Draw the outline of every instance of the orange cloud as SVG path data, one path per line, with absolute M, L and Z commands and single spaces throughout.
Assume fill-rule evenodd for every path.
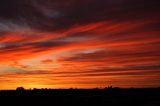
M 151 24 L 153 24 L 158 20 L 135 20 L 131 22 L 128 20 L 119 22 L 104 21 L 81 25 L 77 25 L 65 30 L 61 31 L 46 33 L 35 32 L 36 35 L 30 35 L 19 33 L 8 33 L 1 36 L 0 41 L 0 64 L 12 67 L 18 68 L 13 74 L 9 75 L 3 71 L 3 75 L 0 75 L 0 79 L 1 85 L 3 85 L 0 89 L 11 89 L 17 86 L 22 85 L 28 88 L 33 87 L 63 87 L 61 88 L 70 87 L 102 87 L 106 86 L 110 84 L 117 86 L 124 87 L 136 86 L 135 87 L 158 86 L 159 76 L 160 75 L 159 70 L 159 65 L 160 61 L 159 56 L 159 48 L 158 50 L 160 40 L 159 37 L 160 32 L 156 30 L 148 30 Z M 1 70 L 11 70 L 3 67 Z M 127 78 L 130 82 L 125 82 Z M 28 60 L 30 62 L 21 62 Z M 137 85 L 136 82 L 140 82 Z M 146 82 L 149 81 L 150 83 Z

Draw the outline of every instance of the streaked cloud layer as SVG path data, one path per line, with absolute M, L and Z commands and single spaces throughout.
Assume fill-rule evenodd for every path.
M 27 88 L 31 88 L 35 87 L 40 88 L 68 88 L 72 87 L 77 88 L 83 88 L 104 87 L 110 85 L 122 87 L 160 87 L 160 50 L 158 49 L 160 46 L 160 35 L 159 26 L 160 22 L 159 7 L 160 2 L 157 0 L 84 0 L 17 0 L 2 0 L 0 4 L 0 85 L 0 89 L 13 89 L 18 86 L 23 86 Z

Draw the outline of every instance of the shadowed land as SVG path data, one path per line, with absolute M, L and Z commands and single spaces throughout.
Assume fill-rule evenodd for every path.
M 76 105 L 74 106 L 80 105 L 84 105 L 88 104 L 89 106 L 91 105 L 98 106 L 107 105 L 105 106 L 116 105 L 136 106 L 160 106 L 160 88 L 136 88 L 124 89 L 108 87 L 104 89 L 41 89 L 25 90 L 22 88 L 17 88 L 17 90 L 4 91 L 0 91 L 0 95 L 1 103 L 10 104 L 11 102 L 12 106 L 14 104 L 24 106 L 30 106 L 34 105 L 37 106 L 41 105 L 45 106 L 64 105 Z

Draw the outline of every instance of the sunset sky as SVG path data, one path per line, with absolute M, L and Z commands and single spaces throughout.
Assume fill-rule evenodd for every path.
M 0 3 L 0 89 L 14 89 L 19 86 L 27 88 L 90 88 L 111 86 L 118 87 L 160 87 L 160 0 L 1 0 Z

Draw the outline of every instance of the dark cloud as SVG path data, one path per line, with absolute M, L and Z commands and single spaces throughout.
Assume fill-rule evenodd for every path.
M 2 0 L 0 4 L 0 18 L 1 28 L 1 32 L 5 31 L 5 32 L 9 31 L 7 32 L 13 32 L 13 28 L 14 30 L 16 26 L 17 28 L 26 27 L 24 28 L 29 27 L 33 28 L 32 27 L 34 26 L 33 23 L 35 24 L 39 24 L 37 23 L 41 21 L 39 19 L 43 19 L 43 16 L 35 10 L 35 9 L 31 4 L 30 0 Z M 17 32 L 21 31 L 17 29 Z M 38 19 L 39 16 L 40 18 Z
M 133 51 L 135 52 L 127 51 L 118 51 L 106 50 L 102 50 L 104 51 L 100 51 L 92 53 L 78 53 L 75 55 L 71 57 L 67 57 L 62 59 L 64 61 L 72 61 L 79 62 L 77 61 L 81 62 L 79 61 L 84 62 L 90 62 L 94 61 L 98 62 L 105 61 L 103 62 L 107 61 L 106 62 L 111 60 L 112 61 L 116 63 L 127 62 L 131 62 L 129 61 L 135 62 L 133 61 L 141 60 L 141 58 L 146 57 L 151 57 L 150 60 L 155 60 L 157 59 L 155 58 L 160 56 L 160 53 L 159 52 L 155 52 L 158 50 L 154 50 L 142 51 L 144 50 L 138 51 Z M 128 58 L 126 62 L 126 60 L 127 57 L 133 57 L 131 58 L 129 60 Z M 133 58 L 137 59 L 138 60 L 134 60 L 132 59 Z
M 74 44 L 85 41 L 87 39 L 84 37 L 71 37 L 65 36 L 67 37 L 62 37 L 55 39 L 45 41 L 35 42 L 25 42 L 21 41 L 17 42 L 4 43 L 3 46 L 1 43 L 0 49 L 1 47 L 0 52 L 1 53 L 8 52 L 12 52 L 12 51 L 14 52 L 26 50 L 30 49 L 34 51 L 34 52 L 38 52 L 50 49 L 55 49 L 59 47 L 63 47 L 69 45 Z M 6 36 L 4 35 L 3 35 L 4 37 Z
M 75 25 L 86 24 L 92 22 L 107 20 L 116 20 L 114 21 L 123 20 L 130 20 L 140 18 L 151 18 L 160 17 L 156 15 L 158 15 L 160 1 L 156 0 L 117 0 L 66 0 L 33 0 L 1 0 L 0 5 L 0 26 L 4 28 L 2 29 L 1 27 L 1 32 L 11 30 L 15 26 L 19 28 L 20 27 L 30 27 L 33 29 L 43 31 L 49 31 L 60 30 Z
M 69 44 L 74 43 L 72 42 L 65 42 L 51 41 L 47 41 L 43 42 L 39 42 L 29 43 L 20 44 L 14 43 L 16 44 L 8 44 L 3 47 L 3 49 L 2 47 L 0 51 L 1 53 L 6 52 L 19 51 L 20 50 L 21 51 L 31 49 L 34 51 L 38 51 L 36 52 L 41 51 L 42 51 L 46 50 L 50 48 L 62 47 Z

